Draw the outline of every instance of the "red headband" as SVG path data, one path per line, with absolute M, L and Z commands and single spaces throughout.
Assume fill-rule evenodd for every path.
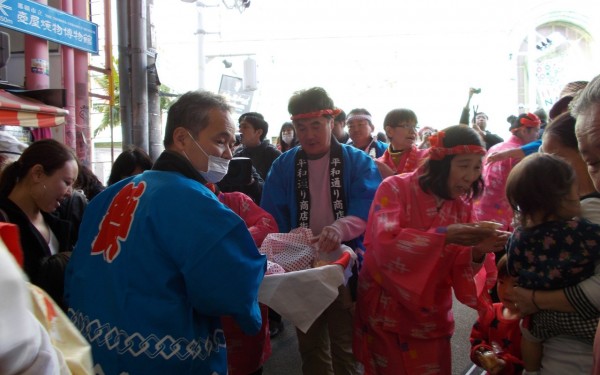
M 315 118 L 328 115 L 332 116 L 336 116 L 341 113 L 341 109 L 325 109 L 321 110 L 307 113 L 303 113 L 291 116 L 290 118 L 292 121 L 300 119 Z
M 431 145 L 428 156 L 432 160 L 442 160 L 446 156 L 450 155 L 467 154 L 477 154 L 482 156 L 486 154 L 486 150 L 484 147 L 475 145 L 460 145 L 450 148 L 444 147 L 443 142 L 443 138 L 445 137 L 445 133 L 442 131 L 438 131 L 438 132 L 430 136 L 429 140 Z
M 529 128 L 536 127 L 541 125 L 541 121 L 538 116 L 532 113 L 528 113 L 524 115 L 521 115 L 518 121 L 518 123 L 520 125 L 509 130 L 514 133 L 517 130 L 523 126 L 527 128 Z

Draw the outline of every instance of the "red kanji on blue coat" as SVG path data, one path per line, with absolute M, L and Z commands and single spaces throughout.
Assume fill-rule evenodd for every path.
M 126 240 L 130 230 L 134 215 L 140 199 L 145 190 L 146 185 L 143 181 L 136 186 L 131 182 L 121 189 L 114 198 L 106 214 L 100 224 L 100 229 L 92 244 L 91 255 L 98 255 L 102 254 L 105 260 L 110 263 L 119 255 L 121 248 L 121 242 Z

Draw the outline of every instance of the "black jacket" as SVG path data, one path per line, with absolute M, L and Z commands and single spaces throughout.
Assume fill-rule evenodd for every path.
M 265 180 L 273 162 L 282 153 L 272 145 L 266 141 L 262 141 L 258 146 L 249 148 L 250 147 L 242 146 L 236 150 L 233 156 L 236 157 L 247 157 L 251 159 L 253 165 L 263 180 Z
M 246 157 L 252 160 L 252 172 L 253 182 L 248 185 L 229 185 L 222 183 L 217 184 L 220 190 L 224 192 L 241 192 L 247 195 L 258 205 L 260 205 L 263 185 L 272 164 L 282 153 L 267 141 L 263 141 L 258 146 L 249 148 L 245 146 L 241 146 L 234 153 L 233 157 Z
M 3 197 L 0 200 L 0 221 L 9 222 L 18 226 L 20 235 L 20 240 L 23 252 L 24 260 L 24 270 L 32 283 L 39 284 L 40 267 L 43 260 L 51 255 L 49 247 L 45 240 L 26 215 L 17 205 L 7 198 Z M 42 212 L 44 219 L 58 240 L 59 244 L 59 252 L 72 251 L 74 243 L 71 238 L 71 222 L 59 219 L 48 213 Z

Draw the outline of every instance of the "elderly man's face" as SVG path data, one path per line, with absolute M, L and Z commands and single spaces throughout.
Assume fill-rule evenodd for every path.
M 210 155 L 228 159 L 232 159 L 232 147 L 235 140 L 235 129 L 233 121 L 229 113 L 216 109 L 211 109 L 209 113 L 210 118 L 209 125 L 200 131 L 195 138 L 190 132 L 184 129 L 188 136 L 182 150 L 195 169 L 199 171 L 208 171 L 208 155 Z
M 587 163 L 589 173 L 595 186 L 596 190 L 600 190 L 600 103 L 596 103 L 589 108 L 586 112 L 582 113 L 577 117 L 576 128 L 576 134 L 579 146 L 579 149 L 583 159 Z

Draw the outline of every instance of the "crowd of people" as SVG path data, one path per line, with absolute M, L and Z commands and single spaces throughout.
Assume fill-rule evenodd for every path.
M 382 138 L 378 139 L 371 114 L 365 107 L 343 112 L 323 88 L 315 87 L 295 92 L 288 101 L 290 120 L 282 125 L 275 146 L 266 141 L 269 125 L 260 112 L 245 113 L 234 122 L 231 107 L 222 96 L 202 91 L 187 92 L 171 105 L 168 113 L 163 153 L 153 162 L 141 148 L 129 147 L 116 159 L 105 187 L 67 146 L 50 139 L 11 145 L 0 176 L 0 234 L 13 259 L 0 250 L 0 288 L 9 303 L 0 306 L 0 373 L 210 374 L 259 375 L 271 354 L 271 342 L 285 326 L 279 313 L 258 301 L 259 288 L 271 261 L 259 249 L 270 233 L 287 233 L 304 227 L 312 232 L 311 243 L 317 253 L 332 253 L 344 245 L 355 251 L 357 261 L 347 282 L 338 286 L 337 298 L 316 317 L 308 330 L 295 329 L 303 374 L 452 374 L 453 297 L 479 313 L 471 333 L 471 361 L 491 374 L 599 374 L 600 366 L 600 140 L 600 75 L 589 82 L 578 81 L 567 85 L 547 117 L 543 110 L 508 117 L 510 136 L 506 141 L 487 130 L 488 115 L 468 106 L 476 89 L 472 89 L 458 125 L 419 129 L 415 111 L 395 107 L 385 115 Z

